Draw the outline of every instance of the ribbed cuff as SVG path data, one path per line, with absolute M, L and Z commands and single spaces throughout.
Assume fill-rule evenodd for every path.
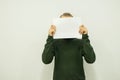
M 88 34 L 82 34 L 82 39 L 88 39 L 89 35 L 88 37 Z
M 53 36 L 48 35 L 48 38 L 53 38 Z
M 53 36 L 48 35 L 47 42 L 49 42 L 53 41 Z

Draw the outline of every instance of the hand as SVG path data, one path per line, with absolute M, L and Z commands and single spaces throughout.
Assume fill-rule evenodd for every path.
M 51 25 L 50 29 L 49 30 L 49 34 L 50 36 L 54 36 L 55 32 L 56 32 L 56 28 L 55 25 Z
M 82 34 L 88 34 L 88 32 L 87 28 L 83 25 L 81 25 L 79 29 L 79 33 Z

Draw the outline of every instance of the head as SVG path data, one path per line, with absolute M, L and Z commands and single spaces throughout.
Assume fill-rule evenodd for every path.
M 71 13 L 66 13 L 68 12 L 64 13 L 61 15 L 60 14 L 60 18 L 66 18 L 73 17 Z

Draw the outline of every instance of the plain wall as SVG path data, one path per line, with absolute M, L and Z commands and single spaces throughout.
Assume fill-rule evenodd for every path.
M 89 38 L 94 49 L 96 53 L 96 57 L 97 59 L 95 63 L 93 64 L 87 64 L 84 60 L 84 64 L 86 76 L 87 80 L 120 80 L 120 47 L 120 0 L 0 0 L 0 80 L 52 80 L 53 74 L 52 76 L 54 65 L 53 61 L 52 63 L 47 65 L 43 64 L 41 58 L 42 52 L 44 48 L 44 43 L 45 45 L 48 33 L 48 30 L 52 22 L 52 19 L 58 17 L 64 12 L 71 12 L 74 16 L 81 17 L 85 26 L 88 28 L 89 32 Z

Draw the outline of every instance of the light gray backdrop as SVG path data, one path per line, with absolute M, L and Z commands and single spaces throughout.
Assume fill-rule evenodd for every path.
M 95 50 L 97 59 L 95 63 L 93 64 L 84 64 L 87 80 L 120 80 L 120 26 L 120 0 L 0 0 L 0 80 L 52 80 L 52 75 L 53 67 L 54 63 L 47 65 L 43 64 L 41 60 L 41 56 L 47 36 L 48 30 L 52 22 L 53 18 L 57 17 L 64 12 L 71 12 L 74 16 L 81 17 L 86 27 L 88 27 L 91 43 Z

